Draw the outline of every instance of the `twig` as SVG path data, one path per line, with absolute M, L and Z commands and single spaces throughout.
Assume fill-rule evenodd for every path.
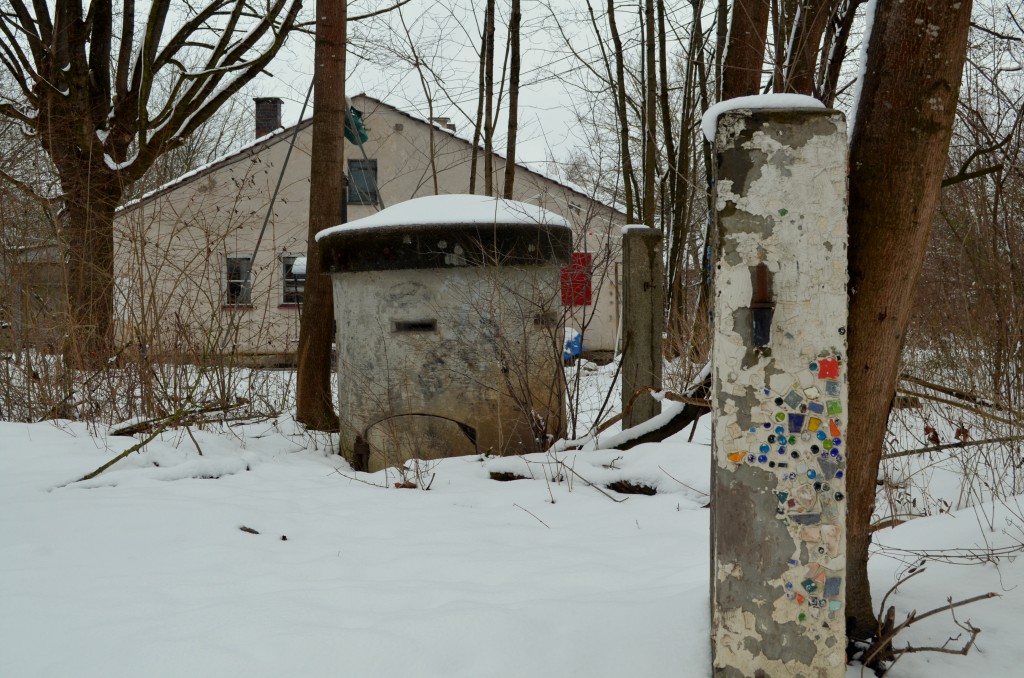
M 662 467 L 659 464 L 658 468 L 667 476 L 676 482 L 685 487 L 701 495 L 706 496 L 710 496 L 709 494 L 696 489 L 681 481 L 676 478 L 669 473 Z
M 608 498 L 617 503 L 625 502 L 628 497 L 621 499 L 617 499 L 606 492 L 600 487 L 582 476 L 571 467 L 567 465 L 562 461 L 558 461 L 557 463 L 589 486 L 592 487 Z
M 904 373 L 899 376 L 901 380 L 963 400 L 974 404 L 1004 411 L 1014 415 L 1019 418 L 1024 418 L 1024 413 L 1019 412 L 995 400 L 981 396 L 977 394 L 953 388 L 948 387 L 921 379 L 912 375 Z
M 921 398 L 953 406 L 990 420 L 1011 425 L 1018 428 L 1024 428 L 1024 424 L 1016 420 L 1000 417 L 984 411 L 979 408 L 967 405 L 960 401 L 930 395 L 906 389 L 898 388 L 897 393 Z
M 891 453 L 882 455 L 882 459 L 890 459 L 944 450 L 954 448 L 961 448 L 991 444 L 1014 442 L 1024 441 L 1024 435 L 1020 436 L 1010 436 L 980 440 L 976 440 L 965 442 L 957 442 Z
M 928 611 L 920 615 L 913 611 L 909 613 L 905 621 L 875 641 L 869 654 L 867 654 L 861 662 L 867 666 L 901 631 L 922 620 L 939 613 L 983 600 L 999 597 L 998 593 L 990 592 L 959 601 L 954 603 L 951 598 L 947 598 L 948 604 Z M 917 571 L 910 576 L 917 575 Z M 910 578 L 906 577 L 903 581 Z
M 347 479 L 359 482 L 375 488 L 384 489 L 388 489 L 388 486 L 370 482 L 359 478 L 355 476 L 351 476 L 340 471 L 340 467 L 335 467 L 331 474 L 337 474 Z
M 199 456 L 204 456 L 204 455 L 200 446 L 196 439 L 192 433 L 189 426 L 187 425 L 184 427 L 186 432 L 192 441 L 198 452 Z
M 515 503 L 514 502 L 513 506 L 522 510 L 530 515 L 547 528 L 550 529 L 550 526 L 532 512 Z

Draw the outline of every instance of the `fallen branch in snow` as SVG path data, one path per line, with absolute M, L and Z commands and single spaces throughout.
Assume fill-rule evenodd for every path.
M 161 425 L 143 440 L 124 451 L 90 473 L 73 482 L 80 482 L 94 478 L 119 461 L 125 458 L 144 447 L 166 429 L 189 413 L 189 409 L 181 408 L 176 412 L 164 419 Z
M 963 442 L 950 443 L 909 450 L 885 454 L 881 457 L 883 460 L 915 455 L 955 448 L 963 448 L 982 445 L 1003 443 L 1024 441 L 1024 435 L 1018 436 L 1010 436 Z
M 184 412 L 176 411 L 170 415 L 136 422 L 110 430 L 109 434 L 115 436 L 130 436 L 152 431 L 155 427 L 162 430 L 168 427 L 162 424 L 173 419 L 172 423 L 177 423 L 184 426 L 206 423 L 216 423 L 230 420 L 223 417 L 202 417 L 212 412 L 221 412 L 225 415 L 229 412 L 236 410 L 250 403 L 245 399 L 238 399 L 235 403 L 229 405 L 221 402 L 185 410 Z
M 710 377 L 708 377 L 686 395 L 687 401 L 683 401 L 684 407 L 666 422 L 654 429 L 640 433 L 634 438 L 619 442 L 616 446 L 617 449 L 626 450 L 641 444 L 649 442 L 660 442 L 685 428 L 710 411 L 710 403 L 706 399 L 710 394 Z

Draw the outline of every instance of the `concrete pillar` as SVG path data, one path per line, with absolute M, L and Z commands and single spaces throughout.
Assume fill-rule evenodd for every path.
M 716 230 L 713 255 L 715 288 L 712 401 L 714 418 L 712 482 L 712 644 L 714 677 L 841 677 L 845 675 L 845 529 L 847 254 L 846 213 L 847 140 L 844 116 L 825 109 L 732 111 L 720 117 L 716 139 Z
M 622 288 L 623 315 L 622 402 L 624 413 L 632 398 L 632 409 L 623 418 L 623 428 L 630 428 L 650 419 L 661 412 L 661 403 L 645 394 L 633 398 L 638 389 L 649 387 L 659 391 L 662 387 L 662 335 L 664 324 L 664 264 L 662 254 L 662 236 L 659 230 L 645 226 L 631 225 L 623 228 L 623 265 Z

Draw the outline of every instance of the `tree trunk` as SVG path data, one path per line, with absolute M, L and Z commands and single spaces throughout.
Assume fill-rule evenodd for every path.
M 645 0 L 644 15 L 645 39 L 644 43 L 646 76 L 644 104 L 645 121 L 644 126 L 644 163 L 643 172 L 644 184 L 641 214 L 643 223 L 651 227 L 655 227 L 656 195 L 655 187 L 657 174 L 656 159 L 657 113 L 657 72 L 655 67 L 657 45 L 656 40 L 654 0 Z
M 624 205 L 627 222 L 633 222 L 636 218 L 635 203 L 633 191 L 634 179 L 634 174 L 630 152 L 630 144 L 629 133 L 630 126 L 628 115 L 623 44 L 620 37 L 615 16 L 614 0 L 607 0 L 607 17 L 614 48 L 615 72 L 615 93 L 616 99 L 615 106 L 619 129 L 619 146 L 624 194 Z
M 809 95 L 815 95 L 815 67 L 819 51 L 819 46 L 829 20 L 838 10 L 838 0 L 807 0 L 796 19 L 797 23 L 791 40 L 786 48 L 785 61 L 787 65 L 782 86 L 779 91 Z
M 67 262 L 65 282 L 68 300 L 64 354 L 70 365 L 83 369 L 100 369 L 114 353 L 113 312 L 113 229 L 114 213 L 122 192 L 116 176 L 93 169 L 87 180 L 79 179 L 80 168 L 74 167 L 61 172 L 63 177 L 75 177 L 70 181 L 64 181 L 66 215 L 62 243 L 67 249 Z
M 945 3 L 932 0 L 879 0 L 867 53 L 868 63 L 852 136 L 850 165 L 849 252 L 851 304 L 849 322 L 849 376 L 850 382 L 847 490 L 848 501 L 847 588 L 848 632 L 852 638 L 867 638 L 877 630 L 867 573 L 870 522 L 876 495 L 876 480 L 890 407 L 895 391 L 901 351 L 912 308 L 916 284 L 922 268 L 945 167 L 966 50 L 972 2 Z
M 346 3 L 329 0 L 317 0 L 314 84 L 315 100 L 313 123 L 306 281 L 302 308 L 298 352 L 296 420 L 313 430 L 338 431 L 339 423 L 332 401 L 331 376 L 331 345 L 333 337 L 333 298 L 330 278 L 322 273 L 319 251 L 315 239 L 316 232 L 341 222 L 344 181 L 344 130 L 346 111 L 345 91 L 346 35 Z
M 513 195 L 516 160 L 516 149 L 518 125 L 518 107 L 520 83 L 521 59 L 521 48 L 520 29 L 522 17 L 521 6 L 521 0 L 512 0 L 509 30 L 509 39 L 511 46 L 511 59 L 510 72 L 508 134 L 503 193 L 506 199 L 512 199 Z
M 485 20 L 485 83 L 484 98 L 485 102 L 484 119 L 484 194 L 490 196 L 494 196 L 493 145 L 493 136 L 495 117 L 493 106 L 495 19 L 495 0 L 487 0 L 487 4 Z
M 767 36 L 769 4 L 766 0 L 735 0 L 733 7 L 727 47 L 722 70 L 722 100 L 759 93 Z

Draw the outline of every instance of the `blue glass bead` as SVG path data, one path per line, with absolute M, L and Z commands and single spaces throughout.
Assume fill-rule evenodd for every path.
M 762 454 L 758 456 L 757 461 L 761 463 L 765 463 L 767 460 L 767 456 L 763 454 Z
M 762 444 L 759 449 L 761 453 L 766 453 L 770 451 L 770 446 L 767 444 Z
M 823 431 L 818 431 L 816 435 L 818 439 L 818 440 L 823 441 L 825 440 L 827 436 L 825 432 Z
M 811 479 L 812 479 L 816 478 L 817 474 L 815 470 L 810 468 L 807 472 L 807 477 Z
M 844 478 L 843 477 L 844 474 L 842 470 L 840 470 L 836 472 L 835 477 L 838 479 Z

